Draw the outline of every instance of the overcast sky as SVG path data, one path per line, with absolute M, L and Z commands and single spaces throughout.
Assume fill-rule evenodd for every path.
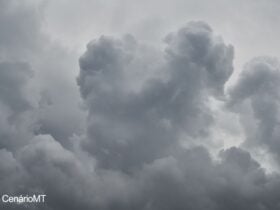
M 280 210 L 280 63 L 278 59 L 280 46 L 279 14 L 280 4 L 277 0 L 239 0 L 235 1 L 225 0 L 145 0 L 141 1 L 117 0 L 83 0 L 79 1 L 53 0 L 0 0 L 0 193 L 13 196 L 20 195 L 46 194 L 46 202 L 38 204 L 9 204 L 0 202 L 1 209 L 64 210 L 186 210 Z

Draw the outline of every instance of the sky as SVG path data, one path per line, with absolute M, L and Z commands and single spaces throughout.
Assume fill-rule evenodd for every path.
M 83 0 L 79 1 L 29 0 L 0 0 L 0 194 L 13 196 L 46 194 L 46 203 L 0 203 L 1 209 L 66 210 L 186 210 L 271 210 L 280 209 L 280 94 L 279 28 L 279 15 L 280 3 L 276 1 L 252 0 L 241 1 L 217 0 L 212 1 L 200 0 L 142 0 Z

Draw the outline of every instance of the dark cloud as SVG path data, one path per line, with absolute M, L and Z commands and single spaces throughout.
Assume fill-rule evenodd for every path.
M 279 158 L 280 144 L 279 140 L 280 138 L 280 111 L 279 107 L 280 103 L 280 94 L 279 96 L 280 85 L 279 81 L 280 77 L 280 66 L 278 61 L 276 58 L 264 57 L 260 57 L 252 60 L 246 65 L 244 71 L 240 74 L 239 79 L 233 87 L 229 90 L 230 98 L 229 105 L 238 112 L 241 113 L 241 120 L 245 126 L 253 128 L 252 130 L 246 129 L 245 131 L 247 135 L 247 140 L 246 144 L 256 147 L 260 147 L 268 149 Z M 248 113 L 244 113 L 246 109 Z
M 221 162 L 218 164 L 214 163 L 205 149 L 201 148 L 193 148 L 195 149 L 185 151 L 177 157 L 169 157 L 157 160 L 143 169 L 144 176 L 143 180 L 146 184 L 144 188 L 143 196 L 146 196 L 142 206 L 138 209 L 211 209 L 215 210 L 234 209 L 271 209 L 279 207 L 279 201 L 271 199 L 274 193 L 279 194 L 277 187 L 272 185 L 278 183 L 274 178 L 268 179 L 263 171 L 256 162 L 252 159 L 248 153 L 237 148 L 231 148 L 221 153 Z
M 232 72 L 232 65 L 233 51 L 231 46 L 226 46 L 221 39 L 213 35 L 212 30 L 205 24 L 201 22 L 192 22 L 177 32 L 167 37 L 167 45 L 164 55 L 164 61 L 156 67 L 168 74 L 167 78 L 150 78 L 144 81 L 140 91 L 133 92 L 129 86 L 125 74 L 134 70 L 133 62 L 139 58 L 137 54 L 141 46 L 130 37 L 120 40 L 115 40 L 108 37 L 102 37 L 98 40 L 92 42 L 88 45 L 87 52 L 81 57 L 80 62 L 81 71 L 78 81 L 82 95 L 89 108 L 89 121 L 87 149 L 97 156 L 99 163 L 106 168 L 120 168 L 126 170 L 154 160 L 170 153 L 178 147 L 178 140 L 181 134 L 189 135 L 195 138 L 207 134 L 207 128 L 213 119 L 206 103 L 210 96 L 223 96 L 223 86 Z
M 234 210 L 238 209 L 271 210 L 279 209 L 280 183 L 279 172 L 268 173 L 261 162 L 257 162 L 247 150 L 250 146 L 232 147 L 221 150 L 216 156 L 210 148 L 204 146 L 203 141 L 215 141 L 210 134 L 218 124 L 216 113 L 213 109 L 214 103 L 225 105 L 241 117 L 241 122 L 247 136 L 246 144 L 257 147 L 267 147 L 272 154 L 278 155 L 279 123 L 279 65 L 277 59 L 259 58 L 251 61 L 245 68 L 236 84 L 230 88 L 228 98 L 224 93 L 224 88 L 233 71 L 233 47 L 224 43 L 221 37 L 217 36 L 207 24 L 202 22 L 190 22 L 184 27 L 168 35 L 165 39 L 165 48 L 145 46 L 129 34 L 120 39 L 104 36 L 90 42 L 85 52 L 79 59 L 80 70 L 77 81 L 80 89 L 81 99 L 73 75 L 77 55 L 50 41 L 41 31 L 41 14 L 37 14 L 34 4 L 0 1 L 1 18 L 0 25 L 6 30 L 0 31 L 0 136 L 0 192 L 14 195 L 47 194 L 47 202 L 43 204 L 20 204 L 8 205 L 0 203 L 1 209 L 68 210 L 74 209 L 127 210 L 179 210 L 183 209 L 204 210 Z M 84 100 L 85 112 L 79 109 L 80 100 Z M 229 112 L 225 108 L 219 112 Z M 83 119 L 87 112 L 87 121 Z

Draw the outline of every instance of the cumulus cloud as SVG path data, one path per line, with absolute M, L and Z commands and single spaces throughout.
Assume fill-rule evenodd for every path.
M 143 81 L 142 88 L 136 92 L 132 91 L 127 81 L 126 73 L 135 70 L 134 63 L 138 63 L 137 58 L 146 63 L 144 59 L 138 56 L 140 44 L 129 37 L 122 40 L 115 40 L 108 37 L 103 37 L 89 44 L 86 52 L 80 59 L 81 70 L 78 81 L 82 95 L 89 109 L 88 142 L 85 143 L 87 150 L 98 156 L 98 162 L 106 168 L 116 167 L 126 170 L 132 167 L 136 167 L 164 156 L 175 150 L 178 145 L 178 140 L 182 134 L 188 135 L 194 138 L 198 138 L 202 135 L 207 135 L 208 127 L 212 120 L 207 103 L 208 97 L 222 97 L 224 84 L 230 76 L 232 69 L 233 50 L 231 46 L 226 46 L 219 37 L 214 36 L 209 26 L 201 22 L 192 22 L 185 27 L 170 35 L 166 39 L 167 45 L 165 50 L 162 54 L 162 62 L 155 66 L 151 71 L 160 69 L 167 76 L 163 78 L 149 78 Z
M 71 209 L 130 210 L 179 210 L 184 209 L 205 210 L 232 210 L 239 209 L 272 210 L 280 208 L 280 176 L 278 172 L 268 173 L 262 163 L 257 161 L 250 152 L 252 148 L 266 148 L 270 154 L 278 156 L 279 122 L 279 65 L 277 59 L 267 58 L 257 58 L 248 63 L 236 83 L 225 92 L 225 87 L 233 72 L 234 50 L 204 22 L 190 22 L 183 27 L 167 35 L 164 39 L 164 46 L 149 46 L 130 35 L 119 38 L 103 36 L 90 42 L 79 60 L 79 70 L 76 84 L 73 72 L 78 59 L 76 54 L 70 52 L 47 38 L 41 31 L 43 23 L 32 5 L 0 2 L 6 12 L 1 15 L 0 26 L 6 27 L 11 19 L 13 24 L 6 33 L 16 30 L 19 36 L 23 39 L 22 44 L 15 42 L 13 36 L 3 36 L 0 41 L 0 192 L 13 195 L 47 194 L 46 203 L 34 204 L 0 204 L 3 209 L 67 210 Z M 214 154 L 212 149 L 206 145 L 215 141 L 212 134 L 220 131 L 215 129 L 224 121 L 216 118 L 225 116 L 229 113 L 240 118 L 240 125 L 244 130 L 246 138 L 241 146 L 225 148 L 217 147 L 218 153 Z M 221 103 L 220 115 L 212 108 Z M 34 43 L 27 35 L 29 30 L 34 38 Z M 17 27 L 28 23 L 26 27 Z
M 247 144 L 251 146 L 264 148 L 270 150 L 270 152 L 279 158 L 279 152 L 280 146 L 279 142 L 280 136 L 280 112 L 279 108 L 280 102 L 280 94 L 279 96 L 280 85 L 279 81 L 280 77 L 280 68 L 279 62 L 276 58 L 266 57 L 258 57 L 247 63 L 244 70 L 240 75 L 236 83 L 229 91 L 230 97 L 229 106 L 239 113 L 241 114 L 241 120 L 245 127 L 249 127 L 253 129 L 246 129 L 245 131 L 247 135 Z

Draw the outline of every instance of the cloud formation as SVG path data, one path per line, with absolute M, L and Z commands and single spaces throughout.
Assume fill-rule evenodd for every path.
M 132 91 L 126 80 L 131 79 L 126 77 L 127 72 L 133 72 L 139 62 L 145 63 L 146 61 L 136 53 L 141 53 L 141 46 L 130 37 L 120 40 L 115 40 L 108 37 L 103 37 L 89 44 L 86 52 L 80 59 L 81 72 L 78 81 L 82 95 L 89 109 L 88 141 L 85 148 L 97 156 L 99 163 L 105 167 L 127 169 L 140 166 L 144 163 L 148 163 L 169 154 L 178 147 L 178 139 L 184 134 L 196 139 L 203 135 L 207 135 L 207 129 L 212 120 L 212 116 L 207 107 L 207 100 L 211 97 L 222 97 L 224 84 L 232 73 L 232 66 L 233 50 L 231 46 L 226 46 L 219 38 L 214 36 L 209 26 L 201 22 L 192 22 L 185 27 L 170 35 L 166 39 L 167 45 L 165 50 L 162 54 L 163 60 L 155 69 L 150 69 L 150 71 L 160 70 L 166 74 L 166 78 L 149 78 L 145 80 L 137 92 Z
M 17 23 L 12 25 L 24 41 L 21 45 L 9 40 L 12 36 L 4 36 L 0 43 L 0 193 L 13 195 L 47 194 L 46 203 L 36 204 L 0 204 L 2 209 L 69 210 L 73 209 L 128 210 L 180 210 L 184 209 L 203 210 L 234 210 L 238 209 L 273 210 L 280 208 L 280 172 L 268 172 L 262 162 L 255 159 L 252 150 L 256 148 L 267 149 L 267 154 L 279 159 L 279 149 L 279 64 L 277 59 L 266 57 L 255 58 L 246 65 L 236 82 L 225 91 L 225 87 L 233 72 L 234 50 L 204 22 L 194 21 L 167 35 L 164 40 L 164 46 L 149 46 L 129 34 L 120 38 L 102 36 L 90 42 L 79 60 L 79 70 L 76 83 L 71 71 L 75 56 L 61 46 L 56 45 L 41 33 L 40 24 L 37 20 L 34 8 L 0 1 L 3 7 L 10 8 L 9 13 L 1 13 L 0 25 L 6 27 L 9 21 L 13 20 Z M 216 144 L 212 134 L 219 125 L 214 107 L 224 114 L 230 113 L 238 117 L 245 136 L 243 144 L 227 148 L 219 145 L 213 150 L 208 144 Z M 29 36 L 24 36 L 29 29 L 40 47 L 35 47 Z M 26 21 L 32 23 L 28 28 L 21 28 L 16 25 Z M 20 49 L 15 52 L 9 49 Z
M 279 107 L 280 103 L 280 94 L 279 96 L 280 85 L 279 81 L 280 77 L 280 67 L 279 62 L 276 58 L 264 57 L 258 57 L 247 63 L 244 70 L 240 75 L 238 80 L 234 86 L 229 90 L 230 96 L 229 106 L 233 107 L 238 112 L 245 115 L 243 118 L 241 115 L 241 120 L 245 126 L 253 129 L 246 129 L 247 139 L 246 143 L 250 146 L 264 148 L 270 150 L 271 153 L 279 158 L 280 141 L 279 143 L 280 135 L 280 111 Z

